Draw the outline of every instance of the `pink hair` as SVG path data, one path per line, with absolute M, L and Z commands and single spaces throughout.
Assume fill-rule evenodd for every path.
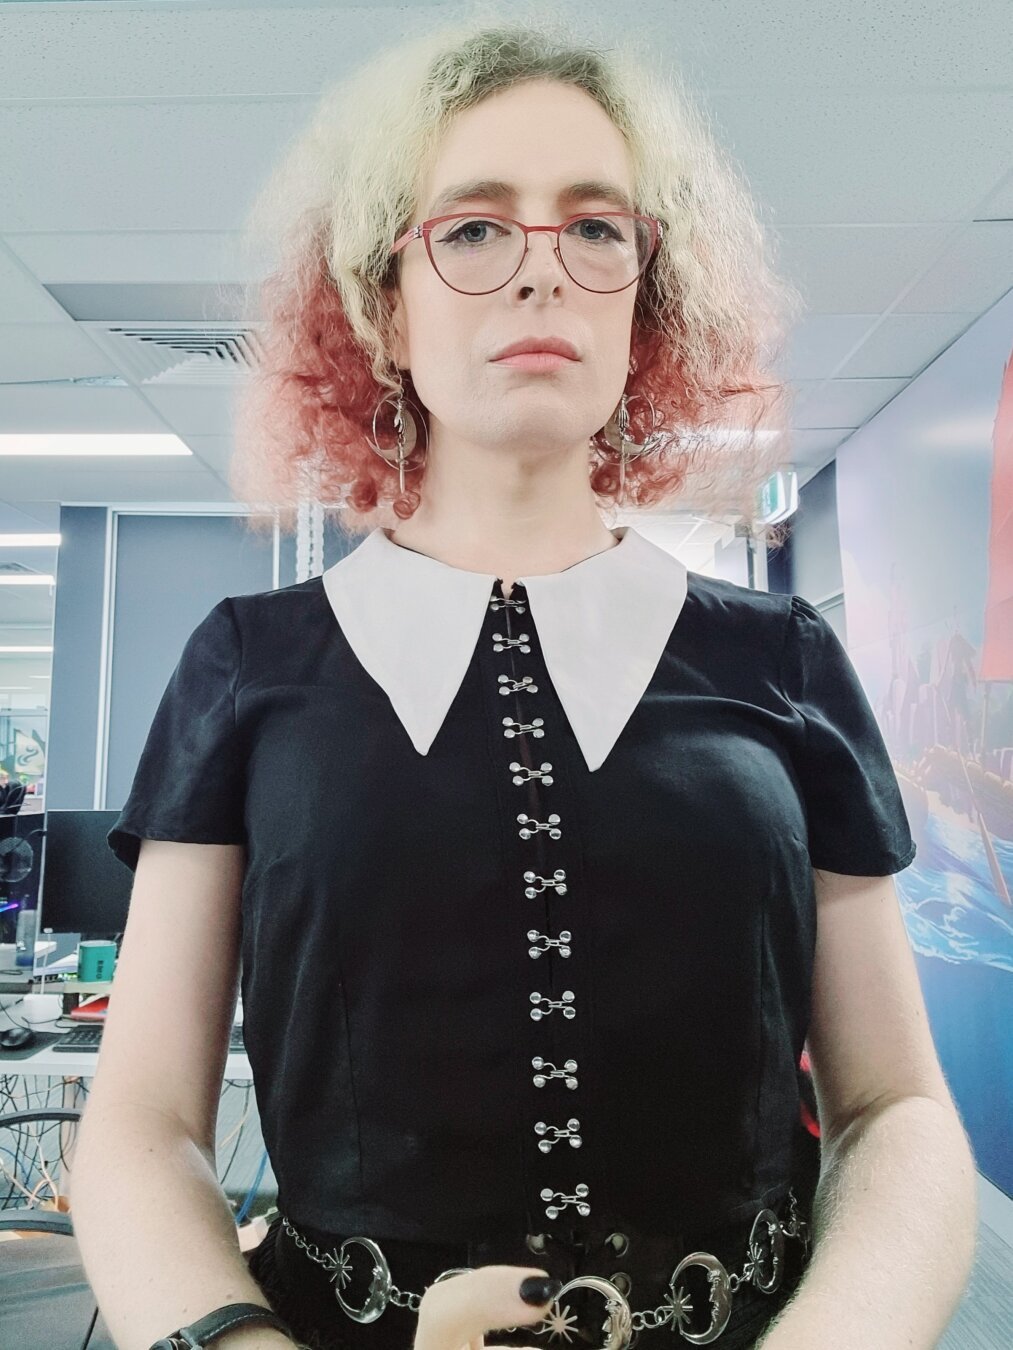
M 598 100 L 632 144 L 640 208 L 660 218 L 665 237 L 637 285 L 627 385 L 631 438 L 639 443 L 652 428 L 643 395 L 653 403 L 663 446 L 626 463 L 625 491 L 619 496 L 619 458 L 599 429 L 589 440 L 589 484 L 603 508 L 687 507 L 717 515 L 733 512 L 759 534 L 757 490 L 784 459 L 788 390 L 764 371 L 799 297 L 768 268 L 763 235 L 749 199 L 688 101 L 645 75 L 642 57 L 625 64 L 618 54 L 567 41 L 553 45 L 543 21 L 460 30 L 388 50 L 322 101 L 315 121 L 266 195 L 284 221 L 283 261 L 259 286 L 263 358 L 236 409 L 236 450 L 229 483 L 242 500 L 262 504 L 290 528 L 298 502 L 311 499 L 337 510 L 335 521 L 352 532 L 413 515 L 421 500 L 426 468 L 412 472 L 428 442 L 425 424 L 406 472 L 406 492 L 398 494 L 398 472 L 369 447 L 375 409 L 398 386 L 388 359 L 392 297 L 401 256 L 390 257 L 390 244 L 415 216 L 416 168 L 437 150 L 449 116 L 522 78 L 566 79 Z M 393 398 L 378 415 L 376 440 L 394 456 Z M 399 373 L 405 398 L 417 423 L 427 418 L 407 371 Z M 727 443 L 732 428 L 743 446 L 732 453 Z M 309 186 L 301 204 L 290 182 Z M 769 543 L 779 539 L 779 528 L 765 527 Z M 358 139 L 347 140 L 347 122 L 354 123 Z

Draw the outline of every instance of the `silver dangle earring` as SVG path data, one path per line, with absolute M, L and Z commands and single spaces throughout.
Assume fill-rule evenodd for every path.
M 372 423 L 372 438 L 366 437 L 371 449 L 391 467 L 397 467 L 399 472 L 399 490 L 403 495 L 405 488 L 405 472 L 407 462 L 414 450 L 417 442 L 418 430 L 416 421 L 409 409 L 402 390 L 395 397 L 389 393 L 380 401 L 374 412 Z M 376 443 L 377 425 L 377 418 L 384 405 L 393 399 L 395 403 L 394 426 L 398 439 L 395 458 L 391 460 Z M 407 466 L 413 471 L 422 467 L 426 459 L 426 453 L 418 464 Z
M 663 439 L 664 431 L 652 429 L 642 443 L 637 443 L 628 437 L 629 422 L 628 407 L 630 402 L 644 401 L 651 409 L 651 427 L 655 428 L 657 421 L 657 411 L 654 404 L 646 395 L 636 394 L 631 397 L 624 392 L 616 409 L 602 430 L 607 442 L 620 455 L 620 493 L 625 489 L 625 469 L 627 463 L 657 449 Z

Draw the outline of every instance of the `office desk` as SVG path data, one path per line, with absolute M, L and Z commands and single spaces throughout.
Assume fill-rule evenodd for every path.
M 101 1051 L 57 1052 L 47 1043 L 16 1051 L 0 1049 L 0 1075 L 40 1076 L 75 1079 L 92 1077 Z M 223 1079 L 244 1081 L 252 1079 L 247 1053 L 243 1051 L 228 1053 Z
M 101 1051 L 58 1052 L 53 1049 L 53 1042 L 60 1033 L 40 1033 L 40 1044 L 18 1051 L 0 1050 L 0 1079 L 4 1080 L 6 1103 L 0 1109 L 0 1118 L 7 1112 L 32 1109 L 44 1105 L 69 1110 L 83 1111 L 87 1102 L 86 1083 L 94 1074 Z M 72 1121 L 48 1127 L 59 1131 L 59 1157 L 52 1157 L 49 1167 L 60 1193 L 66 1195 L 69 1185 L 77 1123 Z M 229 1052 L 223 1079 L 245 1084 L 253 1082 L 247 1053 Z M 223 1130 L 227 1124 L 219 1112 L 218 1127 Z M 26 1080 L 19 1084 L 14 1081 L 16 1077 Z M 47 1085 L 42 1079 L 56 1080 Z M 0 1143 L 5 1132 L 0 1128 Z
M 35 1046 L 16 1051 L 0 1049 L 0 1075 L 16 1073 L 32 1076 L 76 1077 L 88 1078 L 94 1074 L 99 1051 L 57 1052 L 52 1049 L 52 1037 L 61 1034 L 44 1025 L 33 1029 L 39 1032 L 40 1043 Z M 5 1000 L 2 995 L 37 993 L 60 996 L 62 1000 L 62 1016 L 66 1017 L 83 999 L 95 994 L 110 994 L 115 981 L 83 982 L 73 977 L 58 979 L 51 976 L 32 978 L 23 984 L 0 983 L 0 1028 L 24 1022 L 23 1016 L 18 1013 L 19 1000 Z M 252 1078 L 248 1058 L 244 1051 L 229 1053 L 223 1078 L 242 1080 Z M 4 1016 L 5 1002 L 13 1015 Z

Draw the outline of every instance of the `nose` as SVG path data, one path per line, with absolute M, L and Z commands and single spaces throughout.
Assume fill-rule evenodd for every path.
M 540 274 L 542 270 L 554 267 L 558 276 L 566 277 L 567 273 L 558 255 L 558 237 L 548 231 L 539 231 L 527 234 L 526 246 L 521 265 L 514 279 L 515 281 L 528 275 L 533 271 L 536 276 Z M 536 249 L 542 249 L 542 254 L 536 253 Z

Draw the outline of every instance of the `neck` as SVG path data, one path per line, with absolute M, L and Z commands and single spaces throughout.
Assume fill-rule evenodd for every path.
M 588 450 L 586 444 L 565 455 L 550 450 L 535 454 L 445 444 L 429 450 L 422 501 L 413 516 L 389 532 L 394 542 L 424 553 L 450 565 L 498 576 L 508 598 L 516 577 L 560 571 L 619 543 L 603 520 L 588 482 Z

